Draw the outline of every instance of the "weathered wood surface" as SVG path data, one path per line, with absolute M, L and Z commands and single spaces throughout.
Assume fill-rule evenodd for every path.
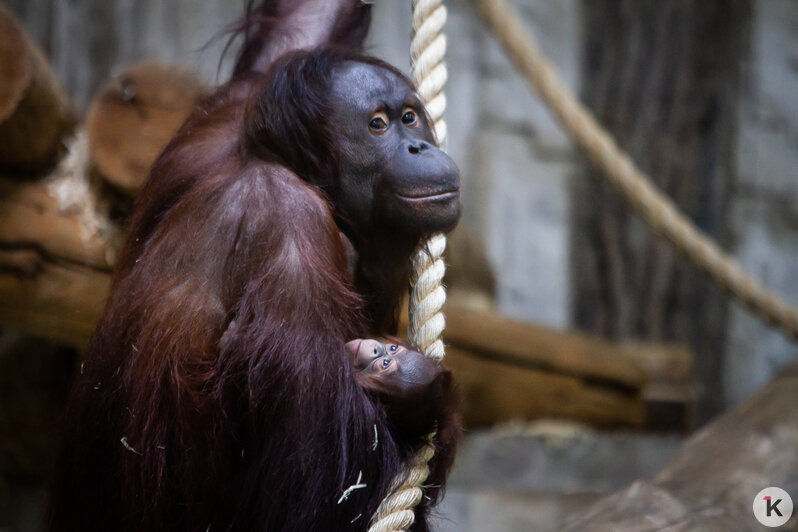
M 66 132 L 75 124 L 69 104 L 41 50 L 27 35 L 12 13 L 0 3 L 0 167 L 7 172 L 34 173 L 42 172 L 54 164 L 63 152 L 61 141 Z
M 463 306 L 449 305 L 446 309 L 446 322 L 445 339 L 449 343 L 478 355 L 482 353 L 493 359 L 550 372 L 607 383 L 631 389 L 640 389 L 646 380 L 645 374 L 625 356 L 619 356 L 619 349 L 611 343 L 576 333 L 564 333 L 514 320 L 508 319 L 493 311 L 471 310 Z
M 85 345 L 99 317 L 109 288 L 113 257 L 107 241 L 98 235 L 86 235 L 80 212 L 65 212 L 51 192 L 46 181 L 18 182 L 0 179 L 0 323 L 4 326 L 59 343 L 80 347 Z
M 205 94 L 205 89 L 192 73 L 183 69 L 158 63 L 148 62 L 131 66 L 105 84 L 94 98 L 88 112 L 87 122 L 92 160 L 99 173 L 108 181 L 130 195 L 135 195 L 140 189 L 148 176 L 151 165 L 195 107 L 200 97 Z
M 461 394 L 462 412 L 466 426 L 471 428 L 489 426 L 503 422 L 544 418 L 566 418 L 580 421 L 597 427 L 642 427 L 645 423 L 645 405 L 639 391 L 615 387 L 579 378 L 572 375 L 502 363 L 476 355 L 472 352 L 450 345 L 447 349 L 446 365 L 451 368 Z
M 649 0 L 586 0 L 581 2 L 584 56 L 582 63 L 582 99 L 622 147 L 691 220 L 722 245 L 730 244 L 728 213 L 736 177 L 734 168 L 739 99 L 748 51 L 752 3 L 748 0 L 672 2 Z M 728 299 L 668 245 L 646 229 L 619 196 L 601 178 L 584 176 L 574 182 L 572 217 L 572 282 L 574 324 L 580 329 L 614 339 L 636 338 L 687 343 L 696 354 L 696 369 L 701 382 L 701 419 L 707 419 L 719 411 L 723 403 L 722 379 L 716 377 L 723 355 Z
M 634 483 L 627 489 L 603 499 L 570 520 L 562 532 L 597 532 L 601 531 L 648 532 L 652 530 L 674 532 L 735 532 L 764 530 L 753 517 L 752 506 L 755 495 L 763 488 L 777 486 L 792 494 L 798 493 L 798 371 L 798 365 L 792 365 L 777 378 L 756 394 L 692 436 L 675 456 L 653 480 Z M 797 514 L 779 530 L 798 530 Z
M 463 414 L 468 427 L 485 426 L 507 421 L 562 416 L 598 426 L 648 427 L 681 430 L 689 428 L 692 418 L 692 353 L 682 346 L 641 343 L 617 343 L 578 333 L 558 331 L 506 318 L 491 309 L 470 307 L 455 295 L 443 308 L 448 323 L 443 337 L 447 345 L 446 363 L 454 372 L 463 400 Z M 652 423 L 663 416 L 662 422 Z

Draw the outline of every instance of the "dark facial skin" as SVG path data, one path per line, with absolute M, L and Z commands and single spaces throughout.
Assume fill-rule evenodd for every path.
M 343 158 L 339 203 L 343 211 L 359 227 L 375 226 L 399 231 L 408 236 L 452 229 L 460 216 L 460 180 L 458 170 L 452 159 L 438 148 L 419 97 L 412 88 L 392 72 L 373 65 L 351 62 L 345 64 L 335 76 L 330 96 L 333 122 L 340 135 L 339 143 Z
M 357 372 L 356 377 L 358 382 L 364 389 L 377 395 L 386 408 L 389 420 L 404 436 L 408 437 L 424 435 L 434 429 L 436 419 L 440 416 L 444 398 L 448 391 L 451 380 L 449 371 L 402 343 L 395 340 L 357 339 L 346 343 L 351 363 Z

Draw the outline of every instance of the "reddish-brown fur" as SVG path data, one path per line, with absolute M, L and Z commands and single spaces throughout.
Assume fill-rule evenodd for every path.
M 369 519 L 421 442 L 390 431 L 383 406 L 357 385 L 344 346 L 347 340 L 372 334 L 385 317 L 368 315 L 364 301 L 377 296 L 355 287 L 349 277 L 334 202 L 336 163 L 335 140 L 323 125 L 323 93 L 333 65 L 348 59 L 382 64 L 346 51 L 321 50 L 288 54 L 264 74 L 252 71 L 250 46 L 238 74 L 198 108 L 158 160 L 138 201 L 107 307 L 92 341 L 68 406 L 64 441 L 52 486 L 47 526 L 52 530 L 204 531 L 208 530 L 287 531 L 366 529 Z M 424 515 L 451 464 L 459 428 L 449 397 L 438 420 L 437 450 L 425 502 L 419 507 L 417 530 L 426 530 Z M 338 32 L 349 25 L 362 39 L 364 17 L 360 14 L 334 22 Z M 406 284 L 406 268 L 386 265 L 382 274 L 399 286 Z M 270 103 L 301 97 L 303 116 Z M 361 476 L 366 488 L 355 490 L 339 505 L 341 494 Z M 375 250 L 393 242 L 373 241 Z

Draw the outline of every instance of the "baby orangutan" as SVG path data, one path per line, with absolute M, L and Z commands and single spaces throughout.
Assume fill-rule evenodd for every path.
M 450 371 L 443 366 L 437 364 L 397 339 L 356 339 L 346 344 L 359 386 L 377 397 L 386 409 L 388 420 L 396 437 L 411 439 L 420 438 L 432 432 L 437 427 L 455 426 L 459 431 L 459 421 L 455 412 L 455 398 Z

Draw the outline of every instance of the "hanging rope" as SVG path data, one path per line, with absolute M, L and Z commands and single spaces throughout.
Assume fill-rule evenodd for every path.
M 447 105 L 443 89 L 448 76 L 444 60 L 446 49 L 446 40 L 442 32 L 447 16 L 443 0 L 413 0 L 411 55 L 412 78 L 433 122 L 436 136 L 440 146 L 445 146 L 447 131 L 442 116 Z M 418 250 L 412 260 L 412 286 L 409 303 L 409 315 L 408 338 L 426 356 L 438 362 L 444 358 L 444 345 L 440 338 L 445 326 L 445 320 L 441 310 L 447 297 L 442 283 L 445 267 L 442 256 L 446 246 L 446 237 L 442 234 L 436 234 Z M 372 520 L 369 532 L 400 532 L 408 529 L 414 523 L 414 509 L 423 496 L 422 486 L 429 474 L 428 462 L 435 455 L 431 435 L 427 443 L 414 458 L 411 470 L 395 479 L 396 488 L 384 499 Z
M 798 339 L 798 311 L 745 272 L 733 258 L 718 247 L 716 243 L 696 228 L 671 200 L 659 191 L 648 176 L 640 171 L 560 79 L 556 70 L 540 50 L 533 38 L 523 27 L 518 16 L 504 0 L 473 0 L 486 24 L 525 79 L 537 92 L 579 147 L 584 150 L 605 178 L 647 223 L 653 231 L 666 239 L 701 271 L 707 275 L 723 290 L 740 301 L 750 310 L 763 318 L 772 325 L 781 328 L 794 339 Z
M 413 80 L 433 122 L 435 134 L 440 145 L 445 146 L 447 131 L 443 116 L 446 106 L 446 100 L 443 90 L 447 77 L 447 69 L 443 61 L 446 51 L 446 37 L 441 33 L 448 14 L 442 0 L 413 0 L 411 63 Z M 408 336 L 411 342 L 429 357 L 440 363 L 444 356 L 444 347 L 440 339 L 445 323 L 441 309 L 446 299 L 446 293 L 441 283 L 445 272 L 445 265 L 442 258 L 446 245 L 445 235 L 437 234 L 418 250 L 412 262 L 413 274 L 409 306 L 409 319 Z

